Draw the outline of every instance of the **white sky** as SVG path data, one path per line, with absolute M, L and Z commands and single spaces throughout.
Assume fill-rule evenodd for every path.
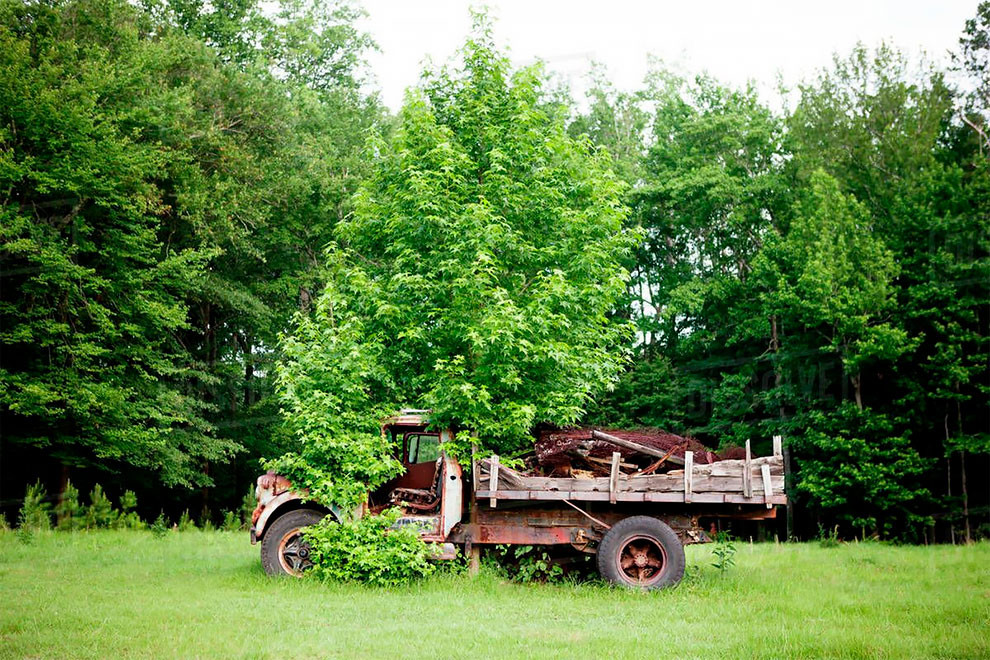
M 488 0 L 499 46 L 508 48 L 513 61 L 522 65 L 541 57 L 549 68 L 570 82 L 575 98 L 583 97 L 585 76 L 592 60 L 607 65 L 612 81 L 622 90 L 636 89 L 646 73 L 648 53 L 659 57 L 682 72 L 707 71 L 724 82 L 738 86 L 755 79 L 765 94 L 771 95 L 779 72 L 787 83 L 795 83 L 830 62 L 833 53 L 847 54 L 858 40 L 872 47 L 885 39 L 913 56 L 923 49 L 933 59 L 944 60 L 946 51 L 955 47 L 967 19 L 975 16 L 978 0 L 858 0 L 809 1 L 805 0 L 707 0 L 702 2 L 553 0 Z M 480 3 L 451 0 L 363 0 L 369 16 L 363 24 L 382 49 L 368 58 L 386 106 L 396 111 L 401 105 L 405 88 L 417 84 L 425 57 L 439 63 L 448 60 L 463 42 L 471 25 L 468 7 Z

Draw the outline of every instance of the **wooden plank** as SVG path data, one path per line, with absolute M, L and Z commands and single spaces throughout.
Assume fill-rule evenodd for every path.
M 752 466 L 751 445 L 750 440 L 747 439 L 745 445 L 745 458 L 744 467 L 742 475 L 742 489 L 744 497 L 752 497 Z
M 776 457 L 782 458 L 782 435 L 773 435 L 773 456 Z
M 490 492 L 490 508 L 496 508 L 497 504 L 497 498 L 496 493 L 498 489 L 499 471 L 499 459 L 498 455 L 493 455 L 490 462 L 491 468 L 491 476 L 489 488 Z
M 767 508 L 772 508 L 773 505 L 771 501 L 772 497 L 772 489 L 771 478 L 769 472 L 769 466 L 765 464 L 761 466 L 761 473 L 763 482 L 764 498 L 765 499 Z
M 621 438 L 596 430 L 592 430 L 591 434 L 593 439 L 610 443 L 640 453 L 660 458 L 667 456 L 667 452 Z M 668 462 L 679 465 L 683 465 L 685 461 L 672 455 L 667 458 Z
M 499 490 L 498 500 L 529 501 L 558 501 L 563 500 L 609 502 L 609 492 L 517 491 Z M 725 503 L 759 505 L 765 504 L 765 497 L 744 498 L 739 492 L 712 492 L 710 493 L 693 493 L 691 504 L 720 504 Z M 637 492 L 619 491 L 616 495 L 617 502 L 678 503 L 683 503 L 683 494 L 679 492 Z M 771 496 L 772 504 L 786 504 L 786 498 L 783 494 Z M 491 496 L 491 491 L 479 491 L 478 496 L 483 498 Z
M 741 475 L 745 465 L 745 460 L 723 460 L 710 464 L 710 472 L 712 475 L 725 476 L 732 474 L 737 476 Z M 751 467 L 759 466 L 765 463 L 770 465 L 772 473 L 783 473 L 783 462 L 781 457 L 774 457 L 755 457 L 751 458 Z
M 752 498 L 747 498 L 742 496 L 737 493 L 729 493 L 725 495 L 725 503 L 746 504 L 764 504 L 766 499 L 762 497 Z M 784 494 L 772 496 L 771 501 L 772 504 L 787 504 L 787 499 Z
M 684 462 L 685 460 L 684 475 L 684 492 L 683 501 L 686 503 L 691 502 L 693 493 L 692 491 L 693 485 L 692 483 L 694 467 L 693 462 L 693 451 L 685 451 Z
M 621 452 L 613 452 L 612 456 L 609 481 L 609 501 L 614 504 L 616 501 L 616 496 L 618 485 L 619 468 L 621 460 Z
M 509 478 L 509 468 L 499 466 L 499 490 L 525 490 L 555 492 L 610 492 L 610 477 L 603 477 L 590 479 L 570 478 L 556 478 L 552 479 L 533 477 Z M 679 470 L 674 473 L 628 477 L 619 474 L 623 491 L 640 492 L 656 491 L 661 492 L 684 492 L 684 470 Z M 734 492 L 742 494 L 741 477 L 743 471 L 739 471 L 733 476 L 712 476 L 699 473 L 704 466 L 694 465 L 692 480 L 692 492 L 696 494 L 702 492 Z M 773 489 L 779 491 L 783 489 L 784 475 L 774 474 L 772 469 L 770 479 Z M 756 470 L 754 488 L 760 491 L 763 487 L 761 472 Z M 478 490 L 489 490 L 483 480 Z
M 501 489 L 564 490 L 608 490 L 608 477 L 600 477 L 588 479 L 564 477 L 548 477 L 526 476 L 504 466 L 499 467 L 499 481 Z M 744 460 L 729 460 L 706 464 L 694 464 L 694 492 L 701 492 L 700 480 L 709 478 L 732 477 L 739 483 L 744 472 Z M 628 483 L 639 489 L 658 488 L 673 488 L 680 491 L 683 478 L 683 470 L 672 470 L 664 474 L 632 476 L 628 478 Z M 771 476 L 783 475 L 783 465 L 779 459 L 760 457 L 751 460 L 751 468 L 765 464 L 770 466 Z M 478 462 L 480 467 L 479 483 L 483 484 L 491 478 L 483 472 L 490 469 L 490 461 L 483 460 Z M 715 488 L 718 490 L 732 490 L 741 491 L 741 486 Z

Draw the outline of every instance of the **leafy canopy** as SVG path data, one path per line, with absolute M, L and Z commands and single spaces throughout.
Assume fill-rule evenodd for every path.
M 463 51 L 462 67 L 428 73 L 421 89 L 409 92 L 392 141 L 374 139 L 369 146 L 376 167 L 358 192 L 355 213 L 338 226 L 335 245 L 328 251 L 330 279 L 311 317 L 300 317 L 295 332 L 285 339 L 279 382 L 288 420 L 303 449 L 272 464 L 321 492 L 340 497 L 347 488 L 326 486 L 332 475 L 373 485 L 385 477 L 366 450 L 379 454 L 378 466 L 389 465 L 375 426 L 381 415 L 404 406 L 432 409 L 431 424 L 476 431 L 481 448 L 507 453 L 526 445 L 530 428 L 539 422 L 575 423 L 594 393 L 610 386 L 624 363 L 629 326 L 611 316 L 624 291 L 627 273 L 622 264 L 638 236 L 622 227 L 627 211 L 620 201 L 622 186 L 611 171 L 609 155 L 566 133 L 564 107 L 552 102 L 540 66 L 511 71 L 507 58 L 494 47 L 487 21 L 481 16 Z M 466 432 L 453 450 L 466 451 Z

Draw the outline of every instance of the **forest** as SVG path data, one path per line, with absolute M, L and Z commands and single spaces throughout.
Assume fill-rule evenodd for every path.
M 381 104 L 366 59 L 375 42 L 358 28 L 362 8 L 345 0 L 0 0 L 0 508 L 14 522 L 28 486 L 40 481 L 54 503 L 70 484 L 84 493 L 100 482 L 115 501 L 130 490 L 142 519 L 192 517 L 215 524 L 239 507 L 264 467 L 340 469 L 367 484 L 389 471 L 374 440 L 377 417 L 400 405 L 433 409 L 439 423 L 452 423 L 518 450 L 539 423 L 659 427 L 723 449 L 752 440 L 756 453 L 769 453 L 772 435 L 785 436 L 792 508 L 777 533 L 799 539 L 825 534 L 914 542 L 956 542 L 990 535 L 990 1 L 959 29 L 958 47 L 946 63 L 903 52 L 892 44 L 840 53 L 814 76 L 780 90 L 782 105 L 704 74 L 686 75 L 655 61 L 639 89 L 618 89 L 602 66 L 591 68 L 588 96 L 578 99 L 542 65 L 514 66 L 483 12 L 452 63 L 428 70 L 396 114 Z M 338 483 L 332 497 L 348 500 L 361 492 Z

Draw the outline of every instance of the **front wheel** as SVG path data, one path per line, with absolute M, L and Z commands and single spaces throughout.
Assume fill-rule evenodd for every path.
M 599 546 L 597 558 L 598 569 L 602 577 L 614 584 L 626 587 L 644 589 L 657 589 L 671 586 L 679 582 L 683 576 L 685 567 L 685 557 L 682 543 L 673 530 L 658 519 L 646 516 L 632 516 L 619 521 L 606 533 Z
M 314 566 L 309 553 L 310 549 L 302 534 L 304 528 L 315 524 L 324 518 L 326 514 L 312 509 L 297 509 L 284 514 L 275 521 L 265 533 L 261 545 L 261 558 L 265 572 L 270 576 L 285 575 L 301 577 L 304 571 Z

